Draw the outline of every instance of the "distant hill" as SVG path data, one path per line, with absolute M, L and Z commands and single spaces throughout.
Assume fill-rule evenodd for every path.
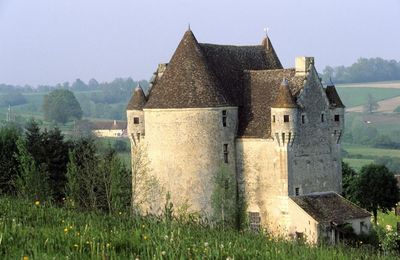
M 331 79 L 334 83 L 359 83 L 366 82 L 389 81 L 400 80 L 400 62 L 395 60 L 386 60 L 378 57 L 376 58 L 360 58 L 354 63 L 350 66 L 347 67 L 343 66 L 334 67 L 326 66 L 323 71 L 322 76 L 321 74 L 323 80 L 328 83 L 329 83 Z

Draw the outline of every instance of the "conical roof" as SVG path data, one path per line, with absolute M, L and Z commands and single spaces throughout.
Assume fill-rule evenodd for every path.
M 271 107 L 278 108 L 297 108 L 297 105 L 293 96 L 290 91 L 289 86 L 288 80 L 285 78 L 284 78 L 279 88 L 275 101 Z
M 138 82 L 137 88 L 136 86 L 134 93 L 129 102 L 127 108 L 127 110 L 142 110 L 146 103 L 146 97 L 142 88 Z
M 217 78 L 207 62 L 201 48 L 191 30 L 189 29 L 184 35 L 159 82 L 153 86 L 146 108 L 186 108 L 217 107 L 229 105 L 223 95 Z
M 279 59 L 271 42 L 268 36 L 267 36 L 263 39 L 262 44 L 263 48 L 264 47 L 266 54 L 266 59 L 269 66 L 269 67 L 273 68 L 274 67 L 282 68 L 282 65 Z

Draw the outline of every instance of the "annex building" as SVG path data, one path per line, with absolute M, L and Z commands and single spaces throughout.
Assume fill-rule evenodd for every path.
M 236 46 L 199 43 L 190 29 L 184 35 L 169 63 L 159 65 L 153 77 L 151 89 L 147 97 L 139 85 L 127 107 L 128 132 L 133 148 L 140 143 L 145 144 L 152 172 L 170 195 L 174 206 L 188 205 L 190 211 L 197 212 L 206 217 L 212 215 L 211 198 L 213 187 L 213 178 L 223 167 L 233 173 L 238 184 L 240 196 L 245 196 L 251 227 L 264 227 L 274 234 L 295 237 L 304 237 L 312 243 L 324 236 L 334 242 L 338 240 L 345 224 L 351 225 L 356 233 L 368 232 L 370 225 L 370 214 L 340 196 L 342 177 L 340 141 L 344 127 L 344 106 L 333 85 L 323 86 L 314 65 L 314 57 L 296 57 L 294 68 L 284 69 L 269 38 L 265 37 L 260 45 L 248 46 Z M 159 202 L 161 209 L 164 205 L 164 200 Z

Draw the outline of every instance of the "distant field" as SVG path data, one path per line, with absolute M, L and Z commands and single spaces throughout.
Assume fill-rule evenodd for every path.
M 371 159 L 361 159 L 347 158 L 343 158 L 343 161 L 349 164 L 349 166 L 357 171 L 361 170 L 361 168 L 365 165 L 371 164 L 375 161 Z
M 398 96 L 396 97 L 387 99 L 379 101 L 378 104 L 379 106 L 376 112 L 385 113 L 393 113 L 396 108 L 400 105 L 400 96 Z M 345 110 L 348 112 L 363 112 L 363 106 L 355 106 L 357 107 L 352 107 Z
M 395 157 L 399 157 L 400 159 L 400 150 L 392 149 L 384 149 L 374 148 L 363 146 L 356 146 L 344 144 L 343 147 L 350 155 L 357 155 L 357 154 L 365 156 L 377 157 L 386 156 Z
M 340 97 L 347 108 L 358 106 L 360 106 L 366 103 L 369 94 L 377 101 L 388 99 L 400 96 L 400 88 L 381 88 L 375 87 L 377 88 L 369 87 L 347 87 L 337 86 L 337 90 Z
M 381 82 L 375 82 L 357 83 L 339 84 L 335 85 L 338 87 L 357 88 L 363 87 L 364 88 L 396 88 L 400 89 L 400 81 L 385 81 Z

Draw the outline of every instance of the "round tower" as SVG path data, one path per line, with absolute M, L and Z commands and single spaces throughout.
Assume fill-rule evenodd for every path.
M 271 107 L 271 135 L 274 139 L 278 146 L 283 147 L 291 146 L 294 140 L 296 135 L 297 121 L 298 107 L 293 96 L 292 95 L 289 86 L 288 80 L 284 78 L 278 90 L 275 101 Z
M 144 137 L 145 133 L 144 115 L 143 108 L 147 100 L 142 87 L 138 84 L 130 101 L 127 107 L 127 130 L 129 138 L 130 138 L 132 147 L 136 146 Z

